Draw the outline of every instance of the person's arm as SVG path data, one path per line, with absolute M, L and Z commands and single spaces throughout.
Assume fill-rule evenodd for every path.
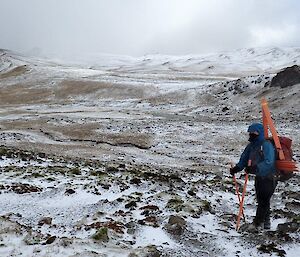
M 247 168 L 250 152 L 250 145 L 249 143 L 243 152 L 241 156 L 239 161 L 236 166 L 238 166 L 240 170 L 240 171 L 244 169 L 246 166 Z
M 250 153 L 250 144 L 248 144 L 246 148 L 244 150 L 241 156 L 239 161 L 235 166 L 230 169 L 231 176 L 232 175 L 233 175 L 238 172 L 242 170 L 247 166 Z

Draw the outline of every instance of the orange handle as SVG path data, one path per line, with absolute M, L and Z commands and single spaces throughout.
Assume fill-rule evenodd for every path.
M 238 183 L 237 183 L 235 175 L 233 175 L 233 179 L 235 184 L 236 193 L 238 197 L 239 205 L 241 205 L 241 199 L 239 191 Z M 245 217 L 243 209 L 242 211 L 243 219 L 246 220 Z
M 238 215 L 237 219 L 236 230 L 238 231 L 240 227 L 240 222 L 241 216 L 243 212 L 244 199 L 245 199 L 246 190 L 248 179 L 248 174 L 246 173 L 244 186 L 243 191 L 242 197 L 241 201 Z

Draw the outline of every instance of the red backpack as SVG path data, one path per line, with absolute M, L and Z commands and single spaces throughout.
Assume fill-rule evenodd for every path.
M 286 167 L 282 167 L 282 161 L 287 161 L 286 163 L 291 161 L 293 162 L 294 161 L 293 158 L 292 143 L 292 139 L 282 136 L 278 136 L 282 151 L 283 151 L 284 156 L 284 160 L 280 160 L 279 156 L 279 152 L 280 151 L 276 150 L 276 174 L 275 176 L 278 181 L 285 181 L 289 179 L 294 175 L 293 171 L 289 170 L 286 169 Z M 274 146 L 275 149 L 277 149 L 275 144 L 273 138 L 268 139 L 271 141 Z
M 281 181 L 285 181 L 293 176 L 293 171 L 299 171 L 296 161 L 293 160 L 293 154 L 291 146 L 292 146 L 292 140 L 287 137 L 278 136 L 277 132 L 276 130 L 269 110 L 267 101 L 263 98 L 261 102 L 262 106 L 263 122 L 264 131 L 264 135 L 266 139 L 272 142 L 276 150 L 276 170 L 277 170 L 276 174 L 277 180 Z M 268 133 L 269 128 L 272 135 L 271 139 L 269 138 Z

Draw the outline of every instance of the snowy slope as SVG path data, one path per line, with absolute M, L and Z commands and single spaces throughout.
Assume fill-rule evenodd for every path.
M 299 175 L 289 182 L 278 186 L 273 201 L 272 231 L 260 234 L 254 234 L 235 231 L 235 217 L 238 207 L 231 178 L 228 173 L 228 162 L 237 160 L 247 141 L 246 127 L 252 122 L 261 120 L 260 97 L 267 97 L 278 130 L 281 134 L 293 137 L 295 158 L 300 158 L 299 124 L 300 120 L 300 90 L 298 84 L 286 89 L 268 87 L 268 83 L 279 70 L 287 66 L 300 63 L 300 48 L 259 48 L 204 55 L 176 56 L 153 55 L 136 58 L 126 56 L 94 55 L 66 62 L 25 56 L 5 50 L 0 51 L 0 256 L 81 256 L 193 256 L 299 256 L 299 230 L 292 231 L 287 227 L 299 226 Z M 255 195 L 251 178 L 247 192 L 245 215 L 248 223 L 252 220 L 255 210 Z M 108 240 L 94 240 L 93 235 L 102 228 L 108 228 Z M 172 216 L 176 216 L 174 226 L 170 224 Z M 286 231 L 278 229 L 277 224 L 281 224 Z M 238 181 L 243 181 L 242 174 Z

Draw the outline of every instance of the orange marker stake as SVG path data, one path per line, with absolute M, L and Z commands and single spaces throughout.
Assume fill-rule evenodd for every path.
M 239 191 L 239 189 L 236 179 L 235 175 L 233 175 L 233 179 L 235 184 L 236 193 L 238 197 L 239 205 L 241 204 L 241 199 Z M 245 217 L 243 209 L 242 211 L 243 219 L 246 220 Z
M 233 175 L 233 179 L 235 186 L 236 192 L 237 198 L 238 196 L 239 206 L 241 203 L 241 199 L 240 195 L 239 188 L 235 175 Z M 242 216 L 243 214 L 243 219 L 246 220 L 245 217 L 244 212 L 243 210 Z M 233 163 L 234 162 L 229 163 L 231 164 L 231 168 L 234 166 Z
M 243 212 L 244 201 L 245 197 L 247 184 L 248 180 L 248 174 L 246 173 L 244 186 L 242 195 L 242 199 L 241 199 L 239 211 L 237 219 L 236 230 L 238 231 L 240 227 L 240 222 L 241 216 Z
M 248 180 L 248 173 L 245 173 L 245 181 L 243 189 L 242 198 L 241 197 L 239 212 L 237 218 L 236 230 L 238 231 L 240 227 L 240 222 L 241 216 L 243 213 L 243 209 L 245 197 L 247 184 Z M 252 160 L 248 160 L 248 166 L 250 167 L 252 163 Z

